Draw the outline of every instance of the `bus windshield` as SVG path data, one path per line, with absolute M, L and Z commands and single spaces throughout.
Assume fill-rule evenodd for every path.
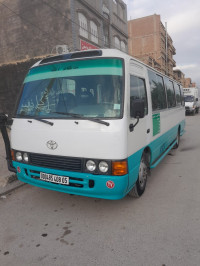
M 25 80 L 21 97 L 16 113 L 16 117 L 61 118 L 69 119 L 75 116 L 69 115 L 71 114 L 81 115 L 78 117 L 108 118 L 122 118 L 123 97 L 124 93 L 123 70 L 123 62 L 121 59 L 109 58 L 103 58 L 99 59 L 96 59 L 73 61 L 43 65 L 30 69 L 30 70 Z

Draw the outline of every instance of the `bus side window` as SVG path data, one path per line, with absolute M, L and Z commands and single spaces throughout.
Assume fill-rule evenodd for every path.
M 145 81 L 144 79 L 131 75 L 130 78 L 130 98 L 131 98 L 135 100 L 139 99 L 144 100 L 144 107 L 145 109 L 144 112 L 146 116 L 148 113 L 148 108 L 147 97 Z
M 177 106 L 181 106 L 181 95 L 180 86 L 176 83 L 174 81 L 175 94 L 176 98 L 176 102 Z
M 178 85 L 180 89 L 181 99 L 181 105 L 184 106 L 185 106 L 184 95 L 182 86 Z
M 175 92 L 174 91 L 173 82 L 171 81 L 167 78 L 165 78 L 165 84 L 167 91 L 167 96 L 168 108 L 171 108 L 176 106 Z
M 167 108 L 166 96 L 164 84 L 163 79 L 163 77 L 158 75 L 152 71 L 148 70 L 149 80 L 151 91 L 152 109 L 153 111 L 160 110 Z

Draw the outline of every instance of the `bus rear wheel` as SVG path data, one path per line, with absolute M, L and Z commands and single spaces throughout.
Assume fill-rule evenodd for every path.
M 139 168 L 139 171 L 138 178 L 135 185 L 132 189 L 128 194 L 128 195 L 132 197 L 139 198 L 144 192 L 146 187 L 148 172 L 148 164 L 146 159 L 143 153 L 141 160 Z
M 180 128 L 177 133 L 176 142 L 176 143 L 173 148 L 176 149 L 179 147 L 180 141 Z

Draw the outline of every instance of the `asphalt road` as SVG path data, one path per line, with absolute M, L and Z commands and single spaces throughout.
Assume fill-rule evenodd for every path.
M 18 266 L 36 265 L 99 266 L 142 266 L 200 266 L 200 152 L 200 113 L 197 116 L 186 116 L 186 133 L 181 139 L 179 150 L 174 150 L 153 170 L 144 195 L 139 199 L 126 198 L 116 201 L 103 200 L 69 195 L 26 185 L 12 192 L 4 198 L 0 198 L 0 265 Z

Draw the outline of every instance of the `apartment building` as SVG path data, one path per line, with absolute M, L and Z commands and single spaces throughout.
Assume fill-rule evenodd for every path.
M 173 57 L 177 53 L 173 45 L 173 42 L 162 22 L 161 23 L 160 15 L 155 14 L 150 16 L 135 19 L 128 21 L 129 49 L 129 54 L 139 59 L 145 63 L 166 74 L 173 77 L 173 68 L 177 65 Z
M 178 81 L 179 82 L 184 86 L 185 82 L 185 74 L 179 69 L 175 69 L 173 70 L 174 72 L 174 79 Z
M 194 82 L 192 82 L 191 78 L 185 78 L 184 81 L 183 87 L 187 88 L 192 87 L 196 87 L 196 83 Z
M 121 0 L 59 0 L 55 1 L 49 0 L 3 0 L 0 6 L 0 64 L 41 56 L 70 51 L 100 48 L 116 48 L 128 53 L 128 35 L 127 8 L 126 4 Z

